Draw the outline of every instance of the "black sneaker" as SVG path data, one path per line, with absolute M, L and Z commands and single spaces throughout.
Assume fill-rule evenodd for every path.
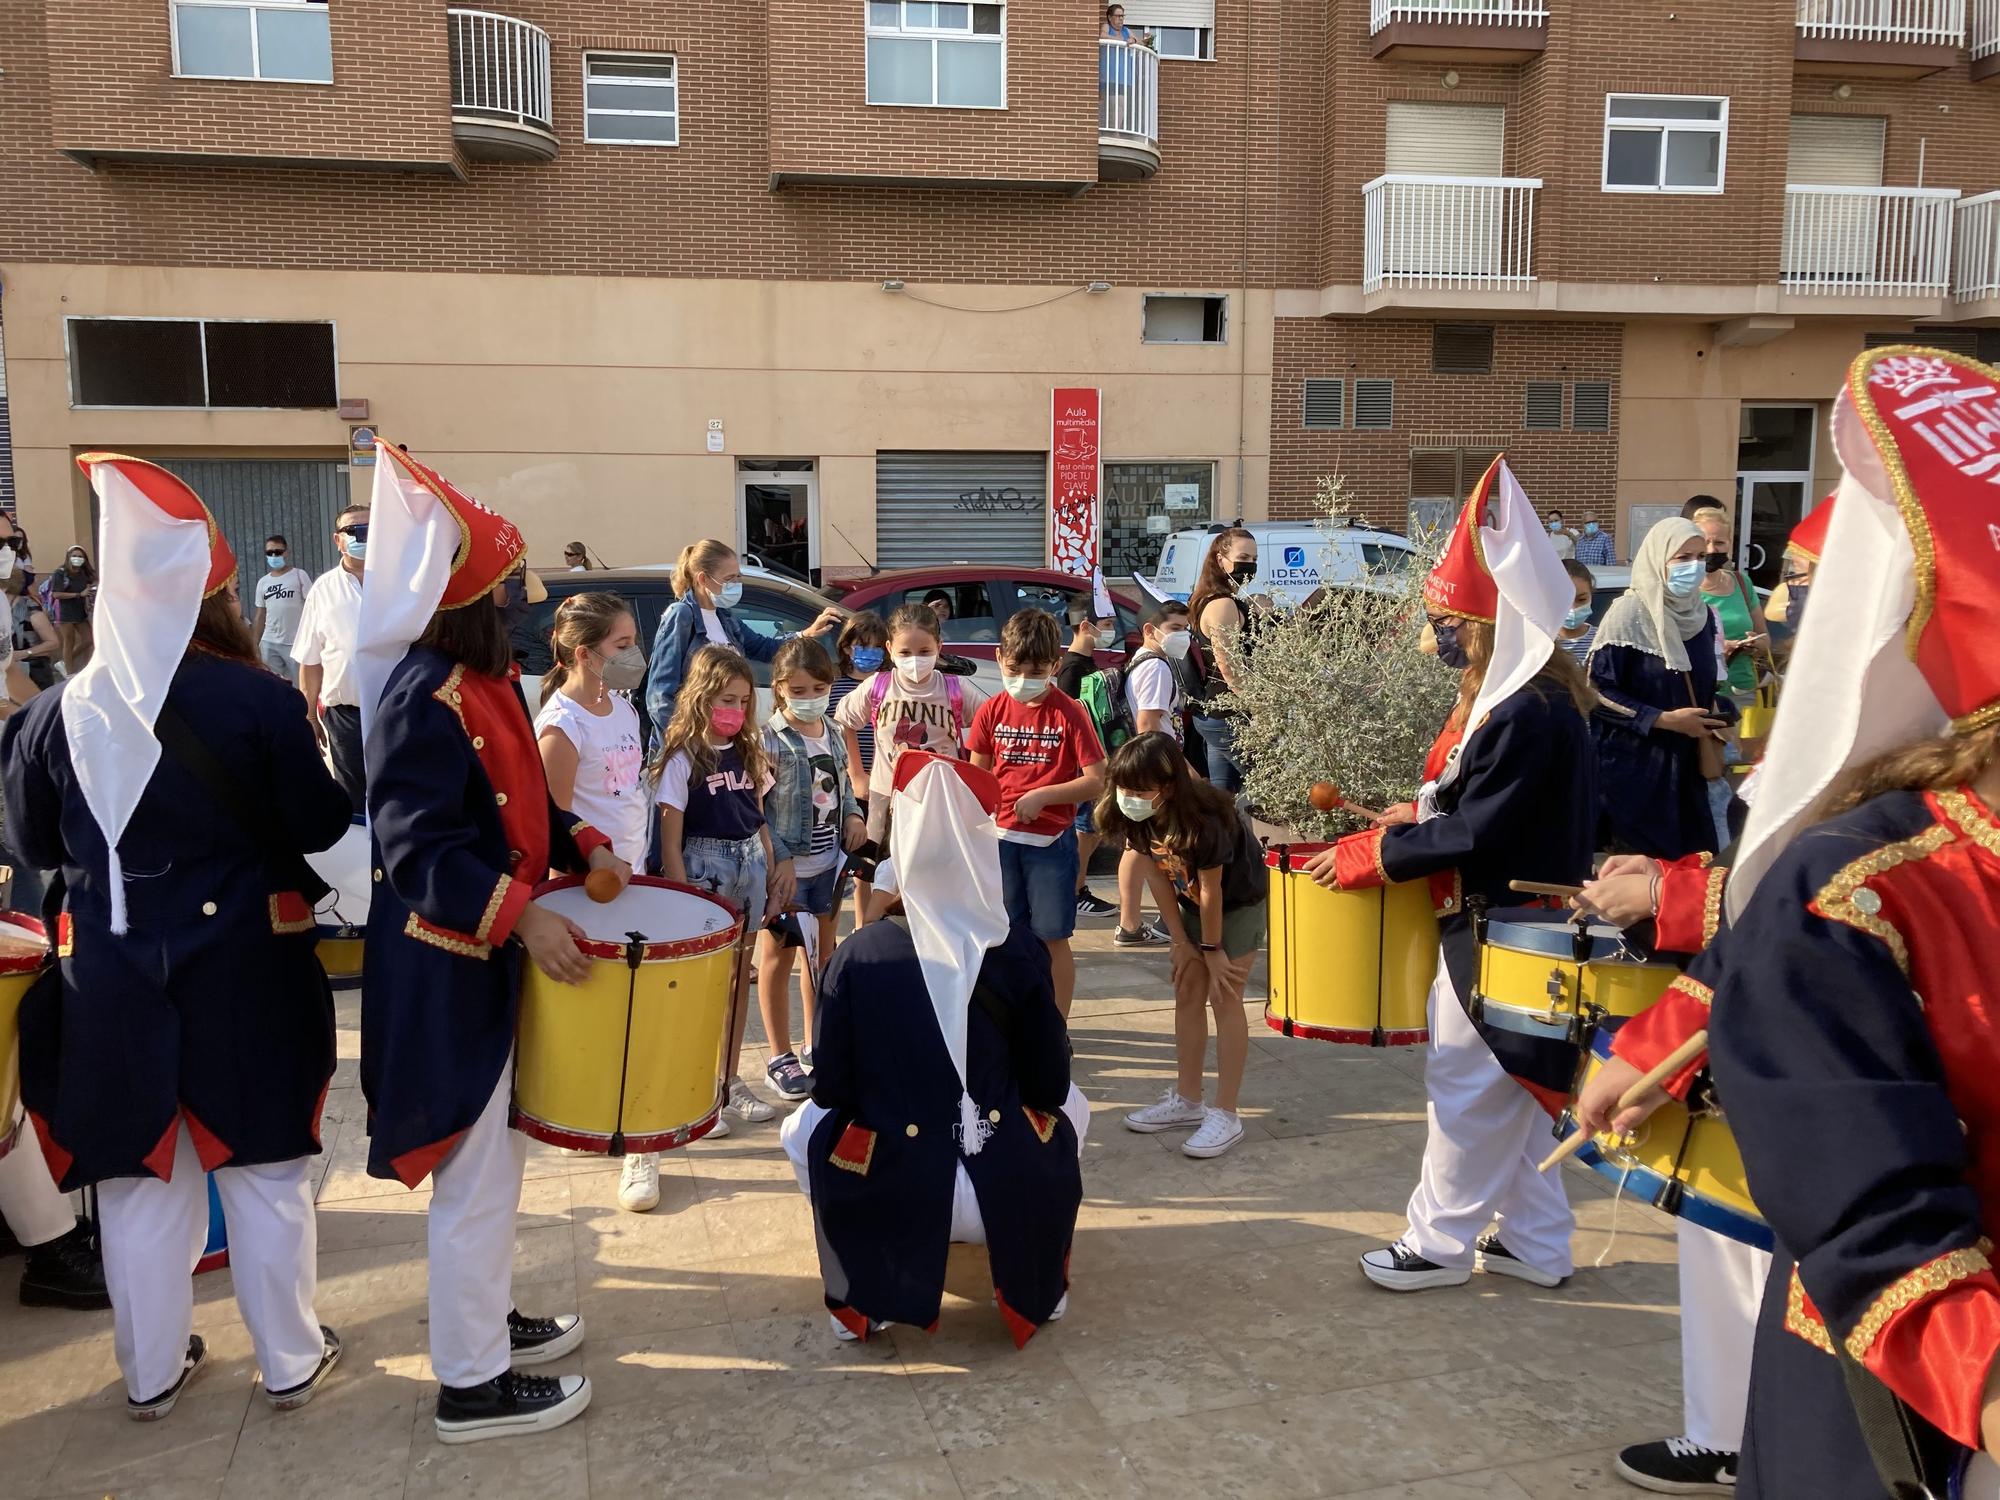
M 510 1342 L 510 1368 L 517 1369 L 552 1361 L 570 1352 L 583 1342 L 585 1330 L 579 1315 L 561 1315 L 550 1318 L 529 1318 L 511 1309 L 508 1315 Z
M 266 1400 L 276 1411 L 292 1411 L 307 1404 L 338 1362 L 342 1352 L 341 1340 L 331 1328 L 321 1325 L 323 1340 L 322 1358 L 310 1377 L 297 1385 L 279 1390 L 265 1389 Z
M 1169 936 L 1159 920 L 1143 924 L 1135 931 L 1119 927 L 1114 933 L 1113 940 L 1114 946 L 1129 947 L 1151 946 L 1170 942 Z
M 1620 1476 L 1636 1486 L 1654 1492 L 1676 1494 L 1735 1494 L 1738 1453 L 1708 1449 L 1679 1436 L 1629 1447 L 1620 1452 L 1614 1467 Z
M 59 1239 L 28 1249 L 19 1287 L 19 1299 L 23 1306 L 55 1306 L 83 1310 L 105 1310 L 111 1306 L 104 1278 L 101 1255 L 93 1242 L 88 1225 L 79 1223 Z
M 462 1388 L 441 1386 L 435 1421 L 439 1440 L 450 1445 L 555 1429 L 581 1415 L 590 1404 L 591 1388 L 585 1376 L 542 1377 L 509 1371 L 481 1385 Z
M 767 1077 L 776 1091 L 786 1099 L 802 1099 L 810 1096 L 812 1085 L 811 1079 L 795 1053 L 789 1051 L 772 1058 L 767 1065 Z
M 1476 1241 L 1477 1268 L 1484 1273 L 1506 1275 L 1546 1289 L 1562 1286 L 1569 1278 L 1542 1271 L 1526 1264 L 1507 1250 L 1496 1233 L 1488 1232 Z
M 1114 903 L 1106 901 L 1093 893 L 1086 886 L 1078 890 L 1075 910 L 1078 917 L 1100 917 L 1117 915 L 1117 907 Z
M 1425 1259 L 1399 1242 L 1364 1254 L 1359 1259 L 1360 1268 L 1370 1281 L 1388 1290 L 1404 1292 L 1466 1284 L 1470 1279 L 1471 1269 L 1450 1269 Z
M 127 1406 L 128 1416 L 137 1421 L 154 1421 L 166 1417 L 172 1410 L 188 1384 L 205 1362 L 206 1354 L 205 1341 L 198 1335 L 191 1335 L 189 1341 L 180 1376 L 166 1391 L 148 1400 L 138 1401 L 128 1398 Z

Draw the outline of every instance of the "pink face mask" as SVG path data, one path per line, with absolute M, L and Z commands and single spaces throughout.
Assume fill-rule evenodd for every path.
M 733 739 L 742 728 L 746 718 L 746 710 L 740 707 L 718 706 L 711 711 L 711 727 L 719 738 Z

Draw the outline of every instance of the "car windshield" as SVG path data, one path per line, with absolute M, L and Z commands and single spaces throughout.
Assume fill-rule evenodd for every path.
M 1414 565 L 1415 553 L 1409 549 L 1375 543 L 1361 543 L 1360 550 L 1365 565 L 1369 574 L 1380 577 L 1393 577 L 1406 574 Z

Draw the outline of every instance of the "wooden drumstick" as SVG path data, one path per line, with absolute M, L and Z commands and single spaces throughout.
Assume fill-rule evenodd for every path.
M 1632 1107 L 1667 1077 L 1681 1069 L 1707 1046 L 1708 1034 L 1705 1028 L 1691 1035 L 1658 1064 L 1629 1086 L 1620 1097 L 1615 1113 Z M 1546 1173 L 1582 1148 L 1593 1136 L 1579 1124 L 1578 1128 L 1539 1164 L 1538 1171 Z
M 1375 822 L 1381 821 L 1382 814 L 1365 806 L 1348 801 L 1334 782 L 1321 781 L 1314 784 L 1309 791 L 1309 800 L 1317 811 L 1328 812 L 1340 808 Z
M 1518 880 L 1509 880 L 1509 889 L 1518 893 L 1540 895 L 1570 899 L 1580 894 L 1584 887 L 1573 885 L 1556 884 Z

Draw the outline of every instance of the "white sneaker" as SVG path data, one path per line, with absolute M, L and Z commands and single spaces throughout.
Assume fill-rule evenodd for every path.
M 1182 1146 L 1183 1155 L 1193 1158 L 1202 1159 L 1216 1157 L 1231 1149 L 1244 1136 L 1244 1128 L 1237 1114 L 1210 1107 L 1200 1128 Z
M 1176 1088 L 1169 1088 L 1158 1103 L 1141 1108 L 1126 1115 L 1123 1121 L 1127 1129 L 1142 1133 L 1154 1133 L 1181 1127 L 1200 1126 L 1206 1123 L 1207 1112 L 1203 1104 L 1180 1096 Z
M 731 1079 L 725 1108 L 747 1123 L 759 1123 L 769 1121 L 776 1117 L 776 1109 L 758 1097 L 740 1077 Z
M 704 1136 L 703 1140 L 719 1140 L 729 1137 L 731 1133 L 726 1114 L 719 1111 L 711 1128 Z
M 829 1314 L 829 1321 L 833 1335 L 840 1342 L 859 1342 L 860 1336 L 849 1328 L 838 1318 Z M 888 1324 L 870 1319 L 868 1327 L 871 1336 L 878 1334 L 886 1329 Z
M 628 1212 L 641 1213 L 648 1212 L 657 1207 L 660 1200 L 658 1153 L 631 1153 L 624 1158 L 619 1195 L 619 1206 Z

